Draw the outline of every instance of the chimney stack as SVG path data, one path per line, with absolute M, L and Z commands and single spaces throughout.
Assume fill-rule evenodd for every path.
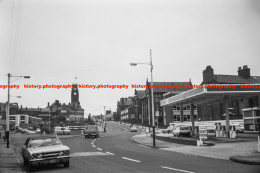
M 213 80 L 214 75 L 214 71 L 212 67 L 210 66 L 211 65 L 207 66 L 205 70 L 203 72 L 203 82 L 204 84 L 208 84 L 212 82 Z
M 238 76 L 245 78 L 250 78 L 250 67 L 249 69 L 247 65 L 244 65 L 243 68 L 239 67 L 238 68 Z

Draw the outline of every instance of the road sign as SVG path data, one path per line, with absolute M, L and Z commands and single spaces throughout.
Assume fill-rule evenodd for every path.
M 199 136 L 201 140 L 206 139 L 207 139 L 207 127 L 205 126 L 199 126 Z

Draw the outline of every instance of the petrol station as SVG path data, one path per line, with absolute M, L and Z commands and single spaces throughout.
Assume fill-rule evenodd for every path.
M 260 84 L 232 84 L 233 87 L 227 87 L 232 85 L 230 84 L 214 84 L 212 88 L 208 85 L 201 85 L 201 87 L 196 88 L 183 92 L 179 94 L 165 99 L 160 102 L 161 106 L 179 106 L 189 104 L 191 108 L 190 107 L 190 112 L 192 128 L 192 135 L 194 135 L 194 128 L 195 124 L 194 115 L 194 105 L 212 104 L 219 102 L 225 102 L 225 129 L 224 127 L 225 133 L 225 137 L 229 138 L 231 137 L 230 132 L 230 120 L 229 101 L 233 100 L 244 99 L 254 96 L 258 96 L 258 104 L 260 104 Z M 247 108 L 242 109 L 243 115 L 243 119 L 245 132 L 255 133 L 260 132 L 260 107 Z

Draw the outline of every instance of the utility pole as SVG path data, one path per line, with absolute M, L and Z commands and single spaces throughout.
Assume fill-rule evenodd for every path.
M 7 144 L 7 148 L 9 148 L 9 134 L 10 128 L 9 130 L 10 125 L 9 124 L 9 109 L 10 95 L 10 86 L 9 88 L 10 84 L 10 79 L 11 75 L 12 74 L 8 73 L 8 100 L 6 106 L 6 134 Z
M 106 132 L 106 128 L 105 117 L 106 113 L 105 110 L 106 106 L 104 106 L 104 132 Z

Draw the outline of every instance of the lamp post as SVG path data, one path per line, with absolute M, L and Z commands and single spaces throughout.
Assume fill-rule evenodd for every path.
M 106 128 L 105 119 L 106 111 L 105 110 L 106 106 L 104 106 L 104 132 L 106 132 Z
M 10 99 L 10 84 L 11 83 L 21 78 L 30 78 L 30 76 L 13 76 L 9 73 L 7 74 L 8 76 L 8 98 L 6 106 L 6 136 L 5 134 L 7 141 L 7 148 L 9 148 L 9 133 L 10 129 L 9 125 L 10 127 L 9 122 L 9 117 L 10 111 L 9 107 Z M 10 83 L 10 79 L 12 77 L 17 77 L 19 78 L 15 80 L 11 82 Z
M 139 64 L 143 64 L 150 65 L 151 77 L 151 92 L 152 108 L 152 118 L 153 134 L 153 147 L 155 147 L 155 128 L 154 113 L 154 101 L 153 86 L 153 71 L 152 56 L 152 51 L 150 48 L 150 63 L 130 63 L 131 66 L 137 66 Z M 150 104 L 149 102 L 148 104 Z

